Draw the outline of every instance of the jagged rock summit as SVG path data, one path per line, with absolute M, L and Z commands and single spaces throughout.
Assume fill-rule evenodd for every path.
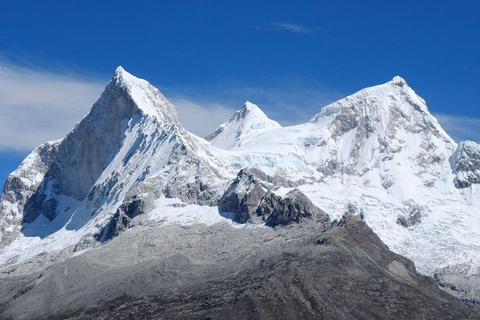
M 248 102 L 205 140 L 186 131 L 177 118 L 175 108 L 156 88 L 119 67 L 90 112 L 63 139 L 45 144 L 35 149 L 7 179 L 0 200 L 0 269 L 26 272 L 89 250 L 135 229 L 146 230 L 151 226 L 179 224 L 183 226 L 226 224 L 231 228 L 268 225 L 279 227 L 315 221 L 321 224 L 340 219 L 346 214 L 358 216 L 395 252 L 412 259 L 422 273 L 431 275 L 444 268 L 459 270 L 454 266 L 467 264 L 471 270 L 468 277 L 480 270 L 480 194 L 478 190 L 478 145 L 472 142 L 455 143 L 430 113 L 424 100 L 400 77 L 380 85 L 364 89 L 325 107 L 307 123 L 285 127 L 268 118 L 259 107 Z

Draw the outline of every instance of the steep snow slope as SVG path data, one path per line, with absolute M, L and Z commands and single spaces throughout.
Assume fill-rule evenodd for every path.
M 222 169 L 215 170 L 215 157 L 211 157 L 202 150 L 202 157 L 198 155 L 198 149 L 188 133 L 179 125 L 174 108 L 158 90 L 145 81 L 134 77 L 119 67 L 113 78 L 87 116 L 62 140 L 40 146 L 7 179 L 1 198 L 1 213 L 2 247 L 11 244 L 3 250 L 4 264 L 15 263 L 46 251 L 53 251 L 73 246 L 78 250 L 97 240 L 102 240 L 111 220 L 117 215 L 120 206 L 131 207 L 131 212 L 126 212 L 129 217 L 152 210 L 155 200 L 165 192 L 167 196 L 179 198 L 187 202 L 203 203 L 208 201 L 221 185 L 215 183 L 222 174 Z M 201 158 L 210 158 L 207 163 L 202 162 Z
M 243 108 L 205 140 L 187 132 L 178 122 L 174 108 L 160 92 L 149 84 L 118 68 L 112 80 L 86 117 L 62 140 L 45 144 L 36 149 L 7 180 L 0 200 L 1 260 L 6 267 L 36 256 L 37 260 L 66 248 L 65 255 L 87 249 L 133 225 L 141 228 L 151 220 L 182 224 L 227 222 L 237 227 L 228 213 L 218 212 L 217 203 L 242 168 L 251 168 L 264 187 L 282 196 L 297 187 L 335 220 L 347 212 L 361 216 L 391 249 L 412 259 L 421 272 L 432 274 L 436 269 L 463 263 L 468 264 L 474 273 L 480 265 L 480 203 L 477 188 L 479 148 L 475 143 L 456 143 L 448 136 L 429 112 L 424 100 L 400 77 L 381 85 L 365 89 L 325 107 L 307 123 L 283 128 L 269 118 L 256 106 L 247 102 Z
M 213 133 L 206 137 L 206 140 L 210 141 L 215 147 L 223 149 L 229 149 L 240 146 L 247 141 L 253 138 L 260 133 L 282 127 L 277 122 L 270 119 L 264 113 L 258 106 L 247 101 L 241 110 L 234 113 L 230 120 L 224 123 Z

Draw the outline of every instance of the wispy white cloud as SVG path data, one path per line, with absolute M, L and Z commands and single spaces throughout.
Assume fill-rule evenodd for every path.
M 54 73 L 29 67 L 25 67 L 0 60 L 0 150 L 29 150 L 46 141 L 61 138 L 85 115 L 102 91 L 103 83 L 97 79 L 84 77 L 70 73 Z
M 240 109 L 247 100 L 258 105 L 269 117 L 283 125 L 293 125 L 307 121 L 320 111 L 322 107 L 346 95 L 332 88 L 328 88 L 311 79 L 307 81 L 300 76 L 289 75 L 246 83 L 238 81 L 225 81 L 221 83 L 209 83 L 193 87 L 169 88 L 162 88 L 163 93 L 172 100 L 179 110 L 181 122 L 183 105 L 174 97 L 178 95 L 187 101 L 192 101 L 201 108 L 208 110 L 213 110 L 211 123 L 215 122 L 222 118 L 215 127 L 229 119 L 234 110 Z M 185 127 L 189 128 L 189 124 L 185 123 Z
M 228 120 L 236 110 L 223 104 L 212 102 L 206 102 L 202 100 L 193 100 L 191 98 L 180 96 L 174 96 L 169 98 L 172 103 L 176 107 L 180 123 L 188 130 L 198 136 L 205 137 L 216 129 L 222 123 Z
M 45 142 L 62 138 L 88 113 L 92 105 L 99 97 L 109 78 L 101 79 L 80 73 L 75 73 L 70 70 L 52 72 L 37 68 L 28 63 L 28 67 L 0 59 L 0 151 L 28 151 Z M 214 131 L 220 124 L 229 119 L 235 110 L 219 102 L 207 102 L 203 100 L 176 94 L 168 97 L 176 107 L 181 122 L 188 130 L 197 135 L 203 137 Z
M 324 29 L 320 27 L 309 27 L 297 24 L 281 22 L 273 22 L 271 23 L 266 23 L 260 26 L 257 27 L 260 29 L 280 29 L 285 30 L 290 32 L 308 34 L 321 32 Z
M 471 140 L 480 143 L 480 118 L 469 117 L 463 116 L 451 115 L 443 113 L 433 114 L 437 119 L 443 128 L 455 141 L 459 142 L 465 140 Z
M 92 105 L 99 97 L 109 78 L 102 79 L 81 73 L 75 73 L 70 70 L 52 72 L 37 68 L 28 63 L 28 67 L 0 59 L 0 151 L 28 151 L 45 142 L 62 138 L 88 113 Z M 217 102 L 209 102 L 180 95 L 168 96 L 177 109 L 181 123 L 190 131 L 195 134 L 204 137 L 213 131 L 233 114 L 234 109 Z

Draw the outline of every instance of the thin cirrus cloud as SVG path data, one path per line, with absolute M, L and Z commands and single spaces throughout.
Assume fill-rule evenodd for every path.
M 434 115 L 444 130 L 457 142 L 468 140 L 474 141 L 480 144 L 480 118 L 467 117 L 463 116 L 453 115 L 442 113 L 436 113 Z
M 281 22 L 273 22 L 271 23 L 266 23 L 261 26 L 257 27 L 260 29 L 278 29 L 287 31 L 295 33 L 309 34 L 321 32 L 324 29 L 320 27 L 309 27 L 297 24 Z
M 30 150 L 44 142 L 61 138 L 88 112 L 89 108 L 102 92 L 102 84 L 99 80 L 61 72 L 57 73 L 39 70 L 33 67 L 25 67 L 0 60 L 0 151 L 13 150 Z
M 214 131 L 222 123 L 228 120 L 236 110 L 223 104 L 216 102 L 206 102 L 202 100 L 194 100 L 194 99 L 182 96 L 173 95 L 168 98 L 176 108 L 180 123 L 189 131 L 200 137 L 205 137 Z
M 29 151 L 45 142 L 62 138 L 86 115 L 93 104 L 98 99 L 109 78 L 88 76 L 68 70 L 61 72 L 53 72 L 31 67 L 27 67 L 5 61 L 0 60 L 0 152 L 17 151 Z M 218 125 L 230 117 L 234 110 L 221 104 L 212 102 L 201 102 L 180 96 L 174 96 L 172 100 L 176 107 L 181 123 L 190 131 L 200 136 L 205 136 L 215 130 Z

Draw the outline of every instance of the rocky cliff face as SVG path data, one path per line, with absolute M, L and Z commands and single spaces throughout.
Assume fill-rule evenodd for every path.
M 472 141 L 462 141 L 458 146 L 455 152 L 452 157 L 452 163 L 454 171 L 457 174 L 454 181 L 457 188 L 467 188 L 474 184 L 480 184 L 480 146 Z
M 276 196 L 272 193 L 265 195 L 257 211 L 258 213 L 271 212 L 266 221 L 266 225 L 271 226 L 282 226 L 290 224 L 293 222 L 300 222 L 304 219 L 311 219 L 315 218 L 318 224 L 322 224 L 326 226 L 330 223 L 330 218 L 326 213 L 314 205 L 307 196 L 297 189 L 294 189 L 287 193 L 284 198 Z

